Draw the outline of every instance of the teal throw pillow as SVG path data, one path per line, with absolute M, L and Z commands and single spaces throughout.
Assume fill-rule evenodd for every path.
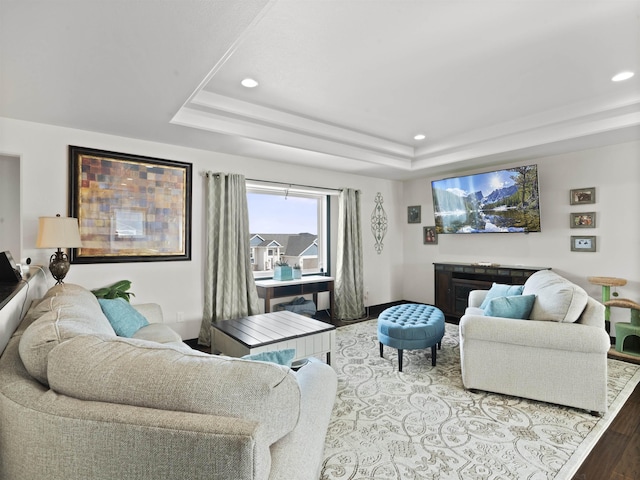
M 149 324 L 148 320 L 134 308 L 125 300 L 120 297 L 115 299 L 98 299 L 101 308 L 117 335 L 123 337 L 131 337 L 141 328 Z
M 513 296 L 522 294 L 525 285 L 512 285 L 493 283 L 492 287 L 488 292 L 484 300 L 480 306 L 480 308 L 485 309 L 492 298 L 500 297 Z
M 254 354 L 246 355 L 242 357 L 243 359 L 266 362 L 274 363 L 290 367 L 296 351 L 295 349 L 284 349 L 284 350 L 265 352 Z
M 534 303 L 536 296 L 532 294 L 533 295 L 522 295 L 498 297 L 492 299 L 484 310 L 485 316 L 501 317 L 515 319 L 528 319 Z

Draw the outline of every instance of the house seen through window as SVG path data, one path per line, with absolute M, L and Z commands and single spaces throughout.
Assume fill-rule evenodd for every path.
M 326 270 L 327 198 L 324 194 L 301 193 L 283 189 L 263 189 L 247 185 L 247 191 L 250 231 L 249 247 L 252 266 L 255 278 L 272 278 L 275 264 L 280 260 L 286 260 L 289 266 L 300 265 L 303 275 L 316 274 Z

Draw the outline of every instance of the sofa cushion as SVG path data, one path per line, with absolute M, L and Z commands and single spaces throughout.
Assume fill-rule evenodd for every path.
M 297 422 L 300 409 L 300 389 L 295 375 L 289 368 L 274 364 L 205 354 L 194 350 L 189 352 L 158 343 L 107 335 L 82 335 L 60 344 L 49 355 L 49 383 L 54 391 L 79 399 L 177 411 L 234 417 L 257 422 L 261 425 L 260 435 L 270 444 L 292 430 Z
M 522 294 L 523 290 L 523 285 L 512 285 L 493 283 L 492 287 L 487 293 L 485 298 L 480 306 L 481 309 L 485 309 L 490 301 L 494 298 L 500 297 L 513 296 Z
M 550 270 L 542 270 L 535 273 L 525 282 L 523 295 L 535 294 L 536 298 L 529 318 L 533 320 L 541 320 L 574 323 L 581 315 L 587 303 L 588 295 L 585 290 Z
M 497 297 L 492 299 L 484 310 L 484 315 L 489 316 L 517 319 L 528 319 L 535 300 L 535 295 L 518 295 L 514 296 Z
M 103 312 L 109 321 L 115 332 L 118 336 L 127 337 L 132 337 L 141 328 L 149 325 L 147 319 L 133 307 L 129 302 L 122 298 L 108 299 L 99 298 L 98 301 Z
M 91 292 L 77 285 L 69 284 L 55 285 L 48 291 L 40 302 L 33 306 L 28 315 L 32 316 L 39 316 L 24 330 L 19 346 L 20 357 L 27 371 L 42 384 L 47 385 L 47 360 L 49 352 L 61 342 L 78 335 L 90 333 L 97 333 L 115 336 L 115 332 L 104 315 L 96 298 Z

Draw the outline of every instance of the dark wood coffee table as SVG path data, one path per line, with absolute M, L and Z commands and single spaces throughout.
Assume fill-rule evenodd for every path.
M 225 355 L 233 357 L 241 357 L 245 355 L 292 348 L 297 350 L 293 361 L 311 356 L 326 354 L 327 365 L 331 363 L 331 355 L 335 348 L 335 326 L 288 311 L 281 311 L 245 317 L 239 319 L 216 321 L 212 323 L 211 335 L 212 339 L 212 352 L 220 352 Z

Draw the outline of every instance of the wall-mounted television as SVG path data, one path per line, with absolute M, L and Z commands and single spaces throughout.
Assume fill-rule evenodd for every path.
M 517 233 L 540 232 L 540 216 L 537 165 L 530 165 L 432 181 L 432 189 L 436 229 L 439 234 L 458 233 Z

